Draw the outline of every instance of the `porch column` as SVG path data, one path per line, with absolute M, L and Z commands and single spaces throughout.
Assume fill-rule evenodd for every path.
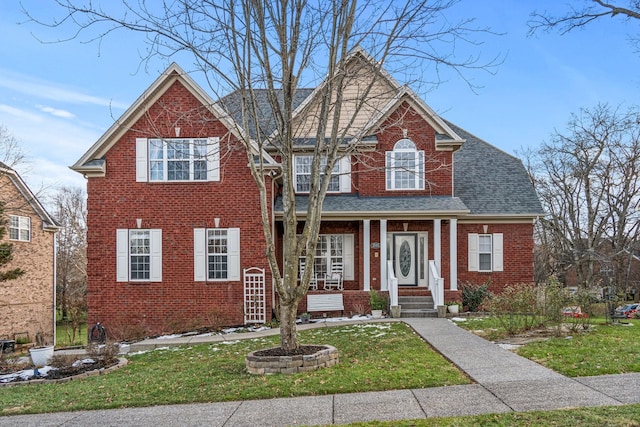
M 366 219 L 363 222 L 363 227 L 364 231 L 363 242 L 364 247 L 363 256 L 364 271 L 363 272 L 363 279 L 364 291 L 370 291 L 370 252 L 371 248 L 370 239 L 370 220 Z
M 381 290 L 388 290 L 387 277 L 387 220 L 381 218 L 380 223 L 380 270 L 381 274 L 380 281 Z
M 441 265 L 441 219 L 434 219 L 434 261 L 438 271 L 438 273 L 441 277 L 441 270 L 442 272 Z
M 457 219 L 453 218 L 450 221 L 450 239 L 449 237 L 450 245 L 450 290 L 454 291 L 458 290 L 457 285 Z

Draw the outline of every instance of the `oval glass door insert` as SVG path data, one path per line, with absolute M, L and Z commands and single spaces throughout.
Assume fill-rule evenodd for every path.
M 412 255 L 410 246 L 408 242 L 404 241 L 401 245 L 399 253 L 399 264 L 401 273 L 404 277 L 408 276 L 411 270 Z

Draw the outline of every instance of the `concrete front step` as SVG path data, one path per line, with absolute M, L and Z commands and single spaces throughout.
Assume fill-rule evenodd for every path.
M 401 318 L 433 317 L 437 317 L 437 309 L 435 309 L 433 299 L 431 296 L 399 296 L 398 303 L 401 307 Z
M 404 307 L 401 310 L 400 318 L 438 318 L 438 313 L 437 309 L 411 309 L 405 310 Z

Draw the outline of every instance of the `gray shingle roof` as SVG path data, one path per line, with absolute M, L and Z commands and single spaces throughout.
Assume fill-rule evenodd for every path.
M 447 122 L 456 133 L 467 140 L 454 155 L 454 195 L 460 198 L 470 210 L 470 214 L 483 215 L 529 215 L 533 216 L 545 214 L 525 168 L 520 159 L 508 154 L 480 139 L 454 124 Z
M 327 195 L 323 204 L 323 216 L 352 216 L 360 218 L 386 216 L 415 216 L 444 213 L 455 214 L 465 214 L 469 210 L 458 197 L 438 196 L 387 196 L 365 197 L 352 194 L 346 195 Z M 296 210 L 302 213 L 306 212 L 308 201 L 308 196 L 296 196 Z M 282 198 L 278 197 L 275 203 L 274 210 L 276 214 L 283 212 Z
M 251 115 L 248 116 L 249 120 L 249 127 L 247 130 L 252 139 L 263 139 L 275 130 L 275 122 L 273 119 L 273 113 L 267 97 L 267 90 L 258 90 L 253 91 L 260 122 L 259 124 L 261 132 L 258 136 L 258 128 L 255 123 L 251 120 Z M 241 107 L 242 93 L 238 91 L 235 91 L 220 100 L 220 104 L 229 114 L 234 121 L 241 127 L 243 123 L 243 120 Z M 300 88 L 295 93 L 293 101 L 293 108 L 296 108 L 315 90 L 311 88 Z M 278 91 L 279 102 L 282 103 L 282 91 Z

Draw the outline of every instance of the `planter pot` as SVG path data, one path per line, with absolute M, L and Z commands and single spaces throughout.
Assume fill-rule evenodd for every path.
M 391 313 L 393 318 L 400 318 L 401 316 L 401 306 L 399 305 L 394 305 L 396 306 L 391 306 Z
M 443 305 L 439 306 L 437 306 L 438 316 L 438 318 L 445 318 L 446 316 L 446 311 L 447 307 Z
M 374 319 L 378 319 L 382 318 L 382 310 L 372 310 L 372 316 Z
M 30 348 L 29 350 L 32 362 L 37 367 L 47 366 L 47 364 L 53 356 L 54 352 L 54 346 L 48 346 L 46 347 L 34 348 Z
M 447 307 L 449 308 L 448 309 L 449 313 L 454 314 L 458 314 L 459 312 L 459 306 L 457 305 L 451 305 Z

